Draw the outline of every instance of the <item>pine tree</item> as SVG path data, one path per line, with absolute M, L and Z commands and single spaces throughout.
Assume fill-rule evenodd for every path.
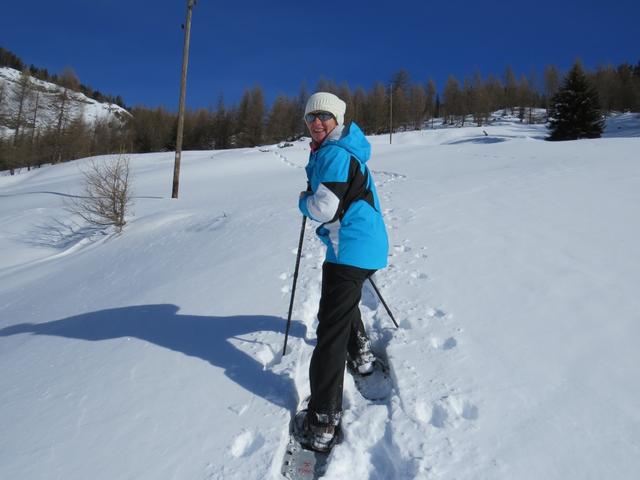
M 551 102 L 549 128 L 551 131 L 549 140 L 573 140 L 581 138 L 599 138 L 603 130 L 603 123 L 597 93 L 589 83 L 579 62 L 576 62 L 568 74 L 557 94 L 553 97 Z

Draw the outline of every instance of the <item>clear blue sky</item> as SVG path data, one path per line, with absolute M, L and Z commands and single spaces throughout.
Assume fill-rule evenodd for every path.
M 450 73 L 461 79 L 479 69 L 483 76 L 492 73 L 501 77 L 507 65 L 511 65 L 517 76 L 535 71 L 541 80 L 544 66 L 551 63 L 566 71 L 578 56 L 589 69 L 603 64 L 640 61 L 640 0 L 540 0 L 524 2 L 513 0 L 451 1 L 441 0 L 313 2 L 286 0 L 258 1 L 229 1 L 198 0 L 193 17 L 187 99 L 190 108 L 215 106 L 220 92 L 228 103 L 237 103 L 245 88 L 261 85 L 269 102 L 279 93 L 295 96 L 304 80 L 311 92 L 321 76 L 369 89 L 375 80 L 386 82 L 401 68 L 407 69 L 413 82 L 424 82 L 431 76 L 440 90 Z M 111 95 L 122 95 L 127 104 L 177 108 L 183 35 L 180 25 L 185 21 L 186 0 L 63 0 L 3 1 L 0 22 L 0 45 L 12 51 L 26 62 L 60 73 L 65 66 L 72 66 L 82 82 Z

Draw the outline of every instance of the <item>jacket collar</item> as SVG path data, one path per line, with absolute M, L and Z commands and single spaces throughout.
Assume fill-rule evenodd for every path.
M 325 145 L 327 141 L 336 141 L 340 139 L 342 135 L 344 129 L 344 125 L 337 125 L 325 138 L 321 144 L 319 144 L 314 141 L 310 141 L 310 146 L 311 152 L 315 152 L 319 149 L 324 145 Z

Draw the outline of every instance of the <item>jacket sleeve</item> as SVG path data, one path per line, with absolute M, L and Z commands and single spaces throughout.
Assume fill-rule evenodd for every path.
M 327 151 L 322 151 L 316 162 L 316 167 L 310 179 L 311 191 L 299 199 L 299 207 L 302 213 L 313 220 L 323 223 L 334 221 L 338 217 L 341 203 L 348 188 L 350 159 L 350 155 L 340 147 L 327 147 Z

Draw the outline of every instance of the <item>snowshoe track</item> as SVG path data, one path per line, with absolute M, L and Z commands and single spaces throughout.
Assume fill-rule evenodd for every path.
M 402 226 L 419 214 L 411 209 L 399 211 L 393 204 L 394 190 L 412 179 L 401 173 L 373 170 L 388 230 L 390 245 L 388 268 L 375 274 L 374 280 L 397 318 L 401 329 L 396 329 L 370 284 L 365 282 L 360 309 L 374 350 L 388 365 L 393 385 L 390 397 L 382 401 L 365 400 L 360 394 L 351 375 L 345 375 L 344 392 L 343 441 L 333 449 L 324 479 L 352 478 L 363 479 L 416 479 L 436 477 L 442 474 L 441 468 L 473 456 L 474 452 L 457 450 L 450 434 L 452 430 L 474 428 L 480 414 L 479 406 L 465 393 L 471 389 L 457 378 L 447 378 L 447 365 L 464 355 L 464 331 L 445 309 L 428 305 L 428 296 L 425 292 L 431 279 L 428 273 L 428 247 L 423 245 L 415 246 L 409 238 L 402 238 Z M 307 330 L 306 339 L 295 339 L 296 359 L 293 375 L 299 397 L 309 395 L 308 368 L 315 341 L 316 313 L 319 300 L 324 247 L 315 236 L 311 224 L 306 230 L 293 317 L 304 324 Z M 434 364 L 427 379 L 422 372 L 404 358 L 420 358 Z M 292 275 L 283 273 L 283 295 L 289 295 Z M 280 160 L 292 167 L 301 168 L 278 153 Z M 406 354 L 417 349 L 419 354 Z M 402 375 L 395 375 L 399 368 Z

